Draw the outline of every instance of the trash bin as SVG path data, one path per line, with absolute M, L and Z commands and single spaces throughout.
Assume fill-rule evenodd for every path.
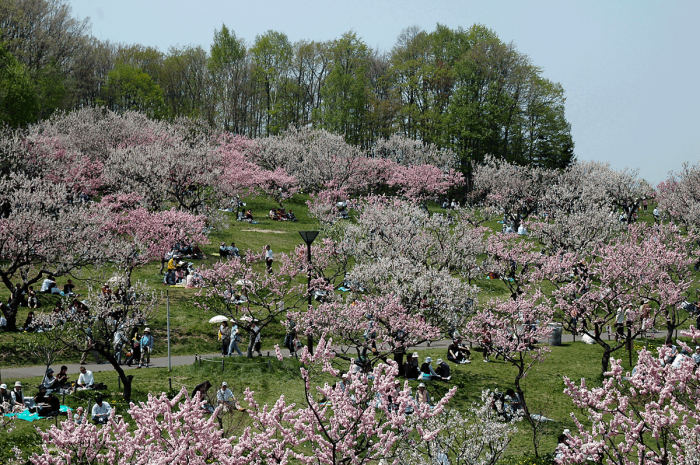
M 552 331 L 549 337 L 548 342 L 550 346 L 561 346 L 562 334 L 563 329 L 561 324 L 550 323 L 549 326 L 552 330 Z

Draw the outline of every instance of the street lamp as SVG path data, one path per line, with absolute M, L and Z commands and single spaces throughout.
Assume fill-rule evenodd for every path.
M 299 233 L 302 238 L 307 245 L 307 260 L 309 267 L 307 276 L 308 280 L 307 283 L 308 305 L 307 311 L 312 305 L 312 296 L 310 291 L 311 273 L 311 245 L 319 233 L 319 231 L 299 231 Z M 307 337 L 307 346 L 310 354 L 313 355 L 313 337 L 310 333 Z

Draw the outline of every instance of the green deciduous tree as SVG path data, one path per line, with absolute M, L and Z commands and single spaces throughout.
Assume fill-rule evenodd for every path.
M 0 44 L 0 123 L 6 123 L 13 127 L 21 126 L 36 120 L 39 108 L 35 87 L 25 67 L 20 63 Z
M 115 111 L 135 110 L 140 111 L 152 118 L 157 118 L 163 115 L 164 106 L 163 91 L 148 74 L 137 68 L 126 64 L 119 64 L 108 74 L 106 84 L 98 103 L 102 104 Z

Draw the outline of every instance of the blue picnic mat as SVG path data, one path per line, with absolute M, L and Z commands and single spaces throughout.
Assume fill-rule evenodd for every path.
M 28 409 L 26 409 L 20 413 L 13 413 L 5 414 L 5 416 L 12 417 L 14 416 L 18 419 L 30 422 L 40 419 L 44 419 L 46 417 L 41 417 L 36 413 L 30 413 Z M 61 405 L 59 411 L 64 413 L 68 411 L 72 411 L 72 409 L 64 405 Z

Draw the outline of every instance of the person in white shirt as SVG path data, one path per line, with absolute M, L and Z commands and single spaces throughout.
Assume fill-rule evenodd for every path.
M 78 379 L 76 383 L 74 392 L 79 389 L 81 390 L 92 389 L 94 382 L 94 377 L 92 372 L 88 370 L 82 365 L 80 368 L 80 374 Z
M 217 391 L 217 404 L 222 405 L 225 411 L 229 411 L 235 409 L 241 409 L 241 407 L 237 401 L 231 390 L 227 386 L 227 382 L 223 381 L 222 384 L 221 389 Z
M 42 283 L 41 287 L 40 292 L 45 293 L 53 293 L 53 288 L 54 288 L 58 289 L 56 283 L 53 279 L 49 278 L 46 278 Z
M 523 224 L 520 224 L 518 228 L 518 235 L 527 235 L 527 231 Z
M 92 420 L 97 424 L 105 424 L 109 419 L 110 414 L 112 409 L 110 405 L 105 401 L 103 401 L 102 396 L 97 396 L 95 403 L 92 409 Z
M 700 365 L 700 346 L 696 346 L 695 351 L 692 356 L 692 358 L 694 361 L 696 365 Z

